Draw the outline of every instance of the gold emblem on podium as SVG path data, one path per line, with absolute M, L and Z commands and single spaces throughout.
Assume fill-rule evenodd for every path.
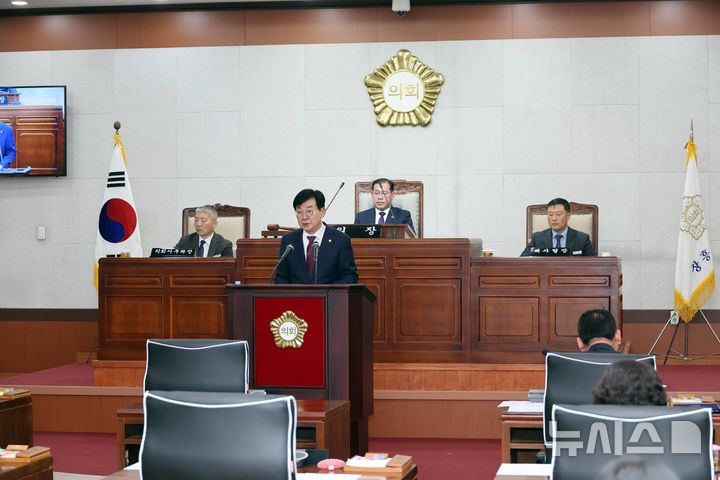
M 275 344 L 278 348 L 299 348 L 303 343 L 305 334 L 308 328 L 307 323 L 303 320 L 296 316 L 294 312 L 290 311 L 286 311 L 279 317 L 270 322 L 270 329 L 273 335 Z
M 364 83 L 368 88 L 368 92 L 374 107 L 377 123 L 382 126 L 417 125 L 426 126 L 430 123 L 437 99 L 444 81 L 444 76 L 420 61 L 407 50 L 403 49 L 382 66 L 378 68 L 364 78 Z

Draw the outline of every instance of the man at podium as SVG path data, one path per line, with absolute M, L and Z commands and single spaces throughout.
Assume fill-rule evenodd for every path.
M 298 223 L 301 228 L 282 237 L 280 248 L 281 260 L 277 270 L 276 284 L 357 284 L 358 277 L 350 238 L 342 232 L 326 226 L 322 220 L 325 214 L 325 197 L 319 190 L 303 189 L 295 197 L 293 203 Z
M 181 237 L 174 248 L 187 249 L 194 249 L 196 253 L 196 257 L 233 257 L 233 252 L 232 243 L 221 235 L 214 231 L 217 226 L 217 211 L 213 206 L 205 205 L 195 209 L 194 218 L 194 227 L 197 232 Z
M 533 249 L 565 249 L 573 255 L 591 256 L 595 256 L 596 254 L 591 241 L 589 235 L 569 227 L 568 224 L 571 215 L 569 202 L 562 198 L 555 198 L 549 202 L 547 206 L 548 222 L 550 228 L 542 231 L 533 233 L 532 238 L 530 242 L 520 256 L 530 256 Z
M 0 122 L 0 168 L 7 168 L 16 160 L 16 150 L 14 137 L 12 128 L 7 124 Z
M 408 224 L 411 229 L 414 233 L 414 228 L 410 211 L 391 206 L 395 195 L 395 186 L 393 181 L 386 178 L 378 178 L 372 182 L 372 197 L 375 207 L 358 213 L 355 219 L 355 224 Z

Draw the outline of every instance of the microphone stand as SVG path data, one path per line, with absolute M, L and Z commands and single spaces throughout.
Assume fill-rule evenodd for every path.
M 313 243 L 314 263 L 314 284 L 318 284 L 318 271 L 319 249 L 319 244 L 317 241 Z

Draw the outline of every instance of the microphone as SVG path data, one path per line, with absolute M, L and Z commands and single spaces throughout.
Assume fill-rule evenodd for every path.
M 291 252 L 293 252 L 294 248 L 293 244 L 288 244 L 275 266 L 273 271 L 270 277 L 269 281 L 270 285 L 275 283 L 275 277 L 278 269 L 280 265 Z
M 342 182 L 332 198 L 326 207 L 326 212 L 330 207 L 340 191 L 344 186 L 346 182 Z
M 318 266 L 319 254 L 319 250 L 320 244 L 316 241 L 314 241 L 312 246 L 313 248 L 314 260 L 314 284 L 317 284 L 318 276 Z

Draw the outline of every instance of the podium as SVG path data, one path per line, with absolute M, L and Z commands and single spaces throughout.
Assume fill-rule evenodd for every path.
M 351 404 L 350 415 L 351 454 L 364 454 L 368 448 L 368 418 L 373 412 L 373 375 L 372 334 L 375 296 L 363 285 L 228 285 L 230 324 L 230 338 L 248 341 L 251 353 L 250 368 L 250 385 L 254 388 L 278 390 L 301 399 L 349 400 Z

